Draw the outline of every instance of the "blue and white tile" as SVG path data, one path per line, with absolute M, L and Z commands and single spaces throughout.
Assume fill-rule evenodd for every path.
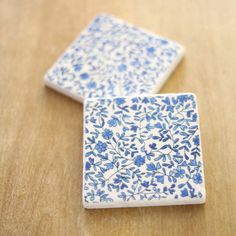
M 84 109 L 84 145 L 83 168 L 83 205 L 87 208 L 133 207 L 144 206 L 174 205 L 189 204 L 199 204 L 205 202 L 205 187 L 199 125 L 199 118 L 195 94 L 185 93 L 126 97 L 86 99 Z
M 50 87 L 81 102 L 86 98 L 123 96 L 130 95 L 138 95 L 147 93 L 151 94 L 159 91 L 162 86 L 175 68 L 183 56 L 184 50 L 181 45 L 173 41 L 133 26 L 111 16 L 103 14 L 98 16 L 92 22 L 71 45 L 49 70 L 45 77 L 45 84 Z

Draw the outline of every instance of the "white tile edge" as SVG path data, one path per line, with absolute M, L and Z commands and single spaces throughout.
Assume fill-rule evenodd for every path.
M 202 195 L 204 196 L 200 199 L 192 199 L 182 200 L 184 199 L 174 201 L 169 199 L 167 200 L 163 200 L 158 202 L 158 200 L 154 201 L 146 202 L 148 201 L 138 201 L 126 203 L 127 202 L 119 202 L 97 203 L 87 203 L 83 201 L 83 207 L 87 209 L 91 209 L 118 208 L 122 208 L 141 207 L 147 207 L 164 206 L 168 206 L 187 205 L 197 205 L 204 204 L 205 202 L 205 195 Z
M 47 74 L 44 78 L 44 84 L 48 87 L 58 92 L 67 96 L 68 97 L 72 98 L 72 99 L 77 101 L 81 103 L 85 102 L 84 101 L 84 98 L 77 95 L 76 94 L 69 91 L 60 87 L 61 86 L 58 86 L 54 83 L 50 82 L 47 78 Z
M 89 101 L 96 100 L 112 99 L 121 98 L 126 98 L 130 99 L 138 97 L 145 97 L 162 96 L 168 96 L 185 95 L 193 95 L 195 98 L 196 101 L 196 94 L 192 92 L 179 92 L 177 93 L 165 93 L 153 94 L 149 93 L 145 94 L 140 94 L 124 95 L 120 95 L 112 97 L 108 96 L 109 97 L 98 97 L 88 98 L 84 99 L 84 104 Z

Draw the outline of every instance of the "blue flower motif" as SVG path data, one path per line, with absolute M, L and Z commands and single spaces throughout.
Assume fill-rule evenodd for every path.
M 93 117 L 91 117 L 90 121 L 93 123 L 97 122 L 95 121 L 97 120 Z
M 202 177 L 200 173 L 196 173 L 198 174 L 193 175 L 193 179 L 194 183 L 199 184 L 203 183 L 202 182 Z
M 138 126 L 134 125 L 131 126 L 131 131 L 137 132 L 136 131 L 138 130 Z
M 132 103 L 138 103 L 139 99 L 137 97 L 133 97 L 135 98 L 132 98 Z
M 137 110 L 138 108 L 137 104 L 135 104 L 131 106 L 132 111 L 133 110 Z
M 73 66 L 75 71 L 80 71 L 82 69 L 82 65 L 78 64 L 77 64 Z
M 156 176 L 157 182 L 164 184 L 164 176 L 160 175 L 158 175 Z
M 176 170 L 175 177 L 178 178 L 179 177 L 183 178 L 185 173 L 185 171 L 186 170 L 182 169 L 179 165 Z
M 124 104 L 125 100 L 124 98 L 116 98 L 115 101 L 117 105 L 121 105 Z
M 148 98 L 146 97 L 144 97 L 142 101 L 144 104 L 148 104 L 150 102 Z
M 200 142 L 199 135 L 196 135 L 193 139 L 194 144 L 197 146 L 199 146 Z
M 167 106 L 167 111 L 174 112 L 174 106 Z
M 127 127 L 123 127 L 123 132 L 125 132 L 129 130 L 129 128 Z
M 127 67 L 125 64 L 121 64 L 118 66 L 118 70 L 121 72 L 126 71 Z
M 87 84 L 87 88 L 92 89 L 96 88 L 96 82 L 92 81 L 88 83 Z
M 113 135 L 113 132 L 109 129 L 105 129 L 102 134 L 103 138 L 107 140 L 111 139 Z
M 96 150 L 100 153 L 105 152 L 107 148 L 107 144 L 103 142 L 99 141 L 98 142 L 95 147 Z
M 149 53 L 153 53 L 157 50 L 153 47 L 149 47 L 148 49 L 147 47 L 147 52 Z
M 87 73 L 82 73 L 81 75 L 80 73 L 80 78 L 83 80 L 87 80 L 89 78 L 89 74 Z
M 161 42 L 161 44 L 165 45 L 168 44 L 168 41 L 164 39 L 162 39 Z
M 143 181 L 141 184 L 142 186 L 147 188 L 149 186 L 149 182 L 147 181 Z
M 118 119 L 117 118 L 113 118 L 107 121 L 109 122 L 107 122 L 109 125 L 109 127 L 116 127 L 118 124 Z
M 181 197 L 187 197 L 188 195 L 188 189 L 187 188 L 183 188 L 185 189 L 181 190 Z
M 153 105 L 156 101 L 156 98 L 152 97 L 151 96 L 150 101 Z
M 162 129 L 163 128 L 161 123 L 159 122 L 158 121 L 155 125 L 156 128 Z
M 122 181 L 122 180 L 118 174 L 117 178 L 114 179 L 114 183 L 117 184 L 121 183 Z
M 131 65 L 137 68 L 141 66 L 141 65 L 140 61 L 136 58 L 135 60 L 131 62 Z
M 152 150 L 156 150 L 157 148 L 157 147 L 156 143 L 151 143 L 153 144 L 149 144 L 149 146 Z
M 88 162 L 86 162 L 85 168 L 86 170 L 90 170 L 91 166 L 92 165 Z
M 189 95 L 180 95 L 179 97 L 178 95 L 178 100 L 182 103 L 188 101 L 189 97 Z
M 147 170 L 150 171 L 156 171 L 157 169 L 155 165 L 153 164 L 155 163 L 149 163 L 151 164 L 147 164 Z
M 145 162 L 145 158 L 140 155 L 139 155 L 135 158 L 134 163 L 135 165 L 139 167 L 142 166 Z

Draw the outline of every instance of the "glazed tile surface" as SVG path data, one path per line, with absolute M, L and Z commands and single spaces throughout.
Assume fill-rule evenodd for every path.
M 110 97 L 122 95 L 140 95 L 140 94 L 157 92 L 162 86 L 183 56 L 183 48 L 178 44 L 170 40 L 163 38 L 130 25 L 108 15 L 99 15 L 82 33 L 72 44 L 47 73 L 45 77 L 45 84 L 73 98 L 82 102 L 84 98 L 99 97 Z
M 85 104 L 84 137 L 84 169 L 83 198 L 84 206 L 90 208 L 142 206 L 204 203 L 205 199 L 205 194 L 203 166 L 200 143 L 200 135 L 195 95 L 191 94 L 170 94 L 168 95 L 159 95 L 135 97 L 123 97 L 107 99 L 88 99 Z

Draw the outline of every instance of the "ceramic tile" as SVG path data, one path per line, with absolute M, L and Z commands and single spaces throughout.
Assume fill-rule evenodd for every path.
M 200 134 L 195 94 L 186 94 L 168 94 L 132 97 L 122 97 L 102 99 L 87 99 L 84 108 L 84 153 L 83 162 L 84 166 L 83 173 L 83 203 L 85 208 L 101 208 L 168 205 L 191 204 L 205 203 L 205 194 L 203 165 L 200 141 Z
M 99 15 L 81 34 L 72 44 L 52 67 L 45 76 L 45 84 L 54 89 L 81 102 L 86 98 L 101 97 L 107 97 L 133 95 L 158 92 L 162 86 L 183 56 L 183 47 L 177 43 L 144 30 L 140 29 L 108 15 Z

